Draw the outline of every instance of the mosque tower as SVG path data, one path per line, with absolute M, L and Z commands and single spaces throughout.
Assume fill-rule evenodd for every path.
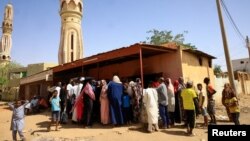
M 7 4 L 5 8 L 3 21 L 2 24 L 2 37 L 0 39 L 0 63 L 7 62 L 9 62 L 11 59 L 10 52 L 11 54 L 12 42 L 12 38 L 13 22 L 13 6 L 11 4 Z
M 59 64 L 62 64 L 74 61 L 83 58 L 83 48 L 82 31 L 81 24 L 83 9 L 83 4 L 82 0 L 60 0 L 60 6 L 61 26 L 61 34 L 59 50 L 58 56 L 59 62 Z

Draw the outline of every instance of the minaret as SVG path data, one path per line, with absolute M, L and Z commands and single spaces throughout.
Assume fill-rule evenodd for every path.
M 5 62 L 9 62 L 11 59 L 10 52 L 11 54 L 12 42 L 12 33 L 13 27 L 12 29 L 13 23 L 13 6 L 11 4 L 7 4 L 5 8 L 4 15 L 4 19 L 2 23 L 2 36 L 0 42 L 0 63 Z
M 61 34 L 59 50 L 58 56 L 59 62 L 59 64 L 62 64 L 74 61 L 83 58 L 83 49 L 82 30 L 81 25 L 83 6 L 82 0 L 60 0 L 60 6 L 61 26 Z

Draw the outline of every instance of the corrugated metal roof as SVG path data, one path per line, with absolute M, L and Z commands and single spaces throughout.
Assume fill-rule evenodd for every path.
M 162 53 L 167 52 L 173 52 L 177 50 L 179 46 L 175 43 L 169 43 L 161 45 L 154 45 L 141 43 L 137 43 L 127 47 L 123 47 L 119 48 L 109 51 L 100 53 L 81 59 L 68 63 L 63 64 L 52 68 L 53 70 L 53 72 L 57 72 L 70 69 L 79 67 L 96 63 L 100 62 L 122 58 L 138 54 L 142 48 L 142 54 L 144 50 L 144 55 L 153 55 Z M 198 50 L 185 49 L 184 51 L 187 51 L 193 53 L 199 54 L 210 58 L 215 59 L 215 57 Z
M 183 49 L 183 51 L 184 51 L 196 54 L 207 57 L 212 59 L 216 59 L 217 58 L 213 56 L 203 52 L 199 50 L 189 49 Z

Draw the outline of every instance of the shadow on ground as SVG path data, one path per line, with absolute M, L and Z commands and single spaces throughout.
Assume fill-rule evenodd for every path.
M 41 130 L 36 130 L 30 133 L 32 135 L 34 135 L 36 133 L 48 132 L 47 129 L 39 129 Z
M 162 130 L 161 132 L 172 135 L 184 136 L 188 136 L 187 135 L 185 131 L 175 130 Z
M 141 132 L 142 133 L 148 133 L 147 128 L 143 126 L 139 127 L 129 127 L 128 130 Z

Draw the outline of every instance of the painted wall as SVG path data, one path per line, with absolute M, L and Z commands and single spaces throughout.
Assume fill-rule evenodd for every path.
M 209 77 L 211 81 L 212 86 L 214 86 L 214 77 L 213 68 L 210 68 L 209 65 L 209 59 L 205 57 L 202 57 L 198 56 L 195 54 L 184 51 L 182 53 L 182 59 L 183 77 L 185 82 L 187 82 L 189 80 L 193 81 L 194 86 L 195 86 L 199 83 L 200 83 L 204 86 L 202 87 L 205 88 L 205 83 L 204 85 L 203 80 L 205 77 Z M 200 65 L 199 60 L 200 57 L 202 61 L 202 65 Z
M 250 62 L 249 58 L 244 58 L 240 59 L 232 60 L 233 71 L 239 71 L 248 72 L 249 74 L 250 70 Z
M 49 68 L 53 67 L 57 65 L 57 63 L 38 63 L 36 64 L 29 64 L 27 68 L 27 76 L 29 76 L 43 71 L 48 69 Z
M 40 81 L 36 82 L 31 84 L 21 85 L 22 88 L 21 88 L 19 96 L 21 97 L 19 98 L 30 100 L 34 95 L 41 96 L 45 98 L 47 98 L 49 93 L 48 94 L 47 88 L 48 90 L 48 87 L 52 85 L 52 82 Z
M 215 78 L 217 77 L 214 78 L 215 82 L 215 88 L 217 92 L 214 96 L 215 100 L 217 104 L 221 104 L 222 92 L 224 88 L 224 84 L 227 83 L 229 83 L 229 79 L 227 78 Z M 242 94 L 242 86 L 240 82 L 236 80 L 234 82 L 236 86 L 237 95 L 238 94 Z

